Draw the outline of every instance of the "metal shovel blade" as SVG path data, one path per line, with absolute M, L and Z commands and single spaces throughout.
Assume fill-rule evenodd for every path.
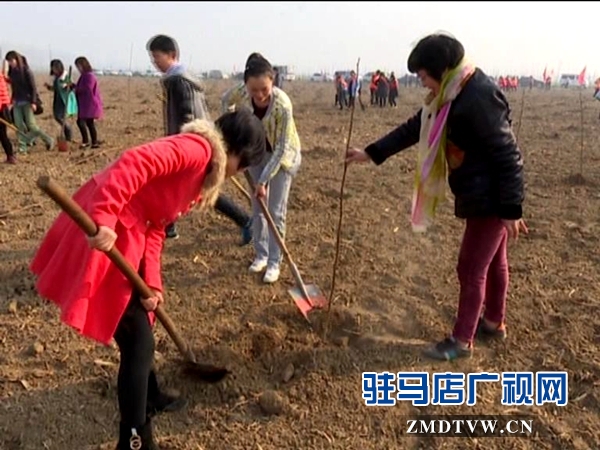
M 217 383 L 231 373 L 228 369 L 207 364 L 203 364 L 191 361 L 185 361 L 184 372 L 185 373 L 207 383 Z
M 321 309 L 327 307 L 327 300 L 318 287 L 312 283 L 308 285 L 305 285 L 309 298 L 306 298 L 299 287 L 295 287 L 289 290 L 289 292 L 303 316 L 308 320 L 308 313 L 314 309 Z

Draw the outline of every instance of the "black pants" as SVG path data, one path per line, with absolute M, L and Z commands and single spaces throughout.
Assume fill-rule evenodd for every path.
M 90 144 L 90 136 L 91 138 L 91 144 L 94 145 L 98 143 L 97 137 L 97 133 L 95 125 L 94 119 L 77 119 L 77 125 L 81 134 L 82 138 L 82 144 Z M 88 129 L 89 131 L 89 137 L 88 134 Z
M 148 400 L 155 399 L 159 392 L 157 379 L 153 367 L 153 362 L 155 343 L 152 329 L 149 322 L 147 313 L 140 301 L 139 294 L 134 293 L 114 335 L 120 351 L 120 363 L 118 375 L 118 400 L 122 423 L 134 428 L 142 427 L 146 422 L 146 412 Z
M 248 225 L 250 221 L 250 217 L 244 210 L 239 207 L 230 199 L 222 194 L 218 196 L 218 197 L 214 207 L 218 211 L 229 218 L 234 222 L 241 228 L 242 228 Z M 175 225 L 170 223 L 167 229 L 171 228 Z
M 64 117 L 62 118 L 58 116 L 55 115 L 54 118 L 57 123 L 61 125 L 64 136 L 67 141 L 71 142 L 72 140 L 72 130 L 70 126 Z
M 360 95 L 359 95 L 355 97 L 349 97 L 349 108 L 355 108 L 356 102 L 357 98 L 361 109 L 364 111 L 365 109 L 365 107 L 363 103 Z
M 7 134 L 7 128 L 5 124 L 0 122 L 0 142 L 7 157 L 10 157 L 14 156 L 14 152 L 12 144 Z
M 225 196 L 221 194 L 219 195 L 215 204 L 215 209 L 229 218 L 234 222 L 241 228 L 245 227 L 250 221 L 250 216 L 242 209 L 235 204 L 232 200 Z

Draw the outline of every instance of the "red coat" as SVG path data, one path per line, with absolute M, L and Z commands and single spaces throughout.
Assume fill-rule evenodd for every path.
M 97 224 L 113 228 L 118 236 L 116 246 L 136 270 L 143 269 L 145 280 L 150 287 L 162 291 L 160 260 L 165 236 L 164 227 L 186 212 L 201 200 L 200 191 L 210 192 L 213 197 L 220 183 L 214 170 L 207 176 L 207 168 L 215 165 L 215 159 L 225 164 L 226 156 L 220 142 L 189 133 L 166 137 L 131 149 L 125 152 L 112 164 L 86 182 L 73 197 L 88 213 Z M 41 296 L 56 303 L 61 309 L 61 319 L 84 335 L 105 344 L 109 343 L 131 297 L 132 286 L 103 252 L 90 249 L 85 235 L 66 214 L 61 213 L 44 238 L 30 266 L 32 272 L 38 276 L 36 287 Z M 149 318 L 152 323 L 155 317 L 150 313 Z
M 0 72 L 0 112 L 4 107 L 12 105 L 11 104 L 11 99 L 8 88 L 8 84 L 7 80 L 4 75 Z

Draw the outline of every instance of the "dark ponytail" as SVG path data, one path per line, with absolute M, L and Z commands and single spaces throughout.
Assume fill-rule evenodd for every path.
M 261 56 L 257 56 L 253 59 L 250 59 L 245 69 L 244 74 L 244 83 L 246 83 L 249 78 L 254 77 L 266 76 L 272 79 L 274 79 L 275 74 L 273 68 L 268 60 Z

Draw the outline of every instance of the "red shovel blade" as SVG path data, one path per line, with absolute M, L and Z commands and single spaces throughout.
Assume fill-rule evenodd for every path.
M 305 285 L 309 297 L 308 299 L 304 296 L 301 289 L 297 287 L 290 289 L 289 292 L 300 311 L 307 321 L 309 321 L 308 314 L 310 312 L 314 309 L 322 309 L 326 307 L 328 303 L 327 300 L 316 285 Z

